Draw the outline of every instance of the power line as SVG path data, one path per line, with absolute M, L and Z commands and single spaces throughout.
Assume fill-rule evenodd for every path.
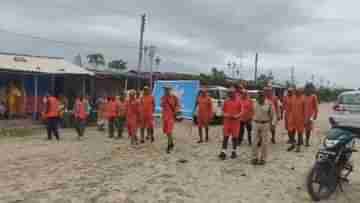
M 141 15 L 145 12 L 137 12 L 135 13 L 131 11 L 123 9 L 106 8 L 104 7 L 100 8 L 102 10 L 99 10 L 99 6 L 98 8 L 99 5 L 96 5 L 95 9 L 88 6 L 85 8 L 94 11 L 103 11 L 109 12 L 115 14 L 123 14 L 129 16 L 136 16 L 136 17 Z M 63 4 L 56 2 L 51 2 L 51 5 L 55 7 L 52 8 L 56 9 L 60 8 L 63 9 L 76 11 L 77 13 L 83 8 L 79 8 L 71 6 L 67 4 Z M 30 1 L 20 0 L 12 0 L 15 1 L 25 3 L 29 2 Z
M 0 28 L 0 32 L 6 33 L 26 38 L 37 40 L 41 40 L 63 45 L 68 46 L 82 46 L 94 48 L 113 48 L 132 49 L 136 49 L 139 47 L 135 46 L 129 46 L 123 45 L 119 46 L 113 45 L 109 46 L 111 45 L 102 46 L 104 45 L 97 45 L 88 43 L 80 42 L 67 41 L 61 40 L 56 40 L 39 36 L 28 34 L 20 33 L 12 31 L 6 29 Z

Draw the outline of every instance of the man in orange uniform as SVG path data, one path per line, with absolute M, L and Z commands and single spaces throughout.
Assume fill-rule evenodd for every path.
M 274 95 L 273 94 L 273 90 L 271 86 L 265 87 L 265 92 L 266 100 L 267 100 L 272 103 L 273 106 L 276 119 L 277 122 L 273 122 L 271 125 L 271 132 L 272 138 L 271 136 L 271 141 L 274 145 L 276 142 L 276 128 L 277 124 L 280 119 L 279 103 L 278 98 Z
M 47 130 L 48 140 L 52 140 L 52 135 L 53 133 L 57 140 L 59 140 L 58 126 L 59 112 L 59 103 L 56 97 L 47 94 L 46 99 L 46 109 L 44 114 L 45 114 L 47 121 Z
M 205 142 L 208 142 L 209 138 L 209 125 L 213 116 L 213 112 L 212 103 L 211 97 L 207 95 L 207 91 L 205 88 L 200 90 L 200 94 L 198 98 L 197 99 L 198 112 L 197 120 L 199 133 L 200 141 L 199 139 L 198 143 L 202 143 L 203 141 L 203 127 L 205 130 Z
M 161 97 L 162 118 L 163 120 L 163 130 L 164 134 L 168 137 L 168 142 L 167 153 L 169 153 L 173 150 L 174 146 L 173 137 L 173 131 L 175 123 L 176 117 L 176 116 L 180 110 L 180 107 L 179 102 L 177 97 L 173 95 L 171 95 L 171 87 L 169 86 L 165 86 L 164 89 L 164 96 Z
M 288 88 L 287 95 L 288 96 L 285 96 L 283 101 L 284 117 L 284 124 L 285 128 L 288 132 L 288 143 L 291 144 L 291 131 L 289 131 L 288 126 L 289 109 L 290 108 L 289 106 L 291 101 L 293 97 L 294 88 Z
M 143 143 L 146 141 L 144 140 L 145 134 L 145 128 L 147 131 L 147 137 L 150 137 L 152 143 L 153 141 L 154 143 L 154 119 L 153 115 L 155 110 L 155 101 L 154 97 L 150 94 L 150 90 L 149 87 L 145 86 L 144 89 L 144 94 L 140 101 L 142 113 L 142 117 L 141 136 L 141 143 Z
M 85 130 L 86 122 L 88 116 L 87 111 L 87 103 L 85 102 L 83 97 L 79 97 L 78 99 L 77 97 L 75 104 L 74 115 L 76 123 L 76 127 L 75 128 L 78 135 L 78 139 L 80 140 L 84 135 Z
M 229 93 L 229 97 L 224 103 L 223 111 L 224 113 L 224 136 L 222 146 L 222 150 L 219 156 L 220 159 L 225 160 L 226 158 L 226 153 L 229 137 L 232 137 L 233 150 L 231 156 L 232 159 L 235 159 L 237 156 L 236 152 L 238 137 L 240 129 L 241 104 L 237 98 L 236 100 L 236 94 L 234 89 L 230 89 Z
M 241 114 L 240 131 L 240 135 L 238 144 L 240 145 L 242 144 L 245 132 L 245 128 L 246 128 L 248 136 L 248 144 L 251 145 L 252 145 L 252 138 L 251 134 L 252 128 L 252 119 L 254 114 L 253 103 L 252 99 L 248 96 L 248 94 L 246 90 L 243 90 L 243 92 L 241 96 L 241 100 L 242 110 Z
M 109 133 L 109 138 L 114 138 L 114 131 L 115 127 L 116 119 L 118 115 L 118 104 L 114 96 L 110 96 L 107 105 L 107 113 Z
M 124 93 L 122 92 L 120 95 L 120 97 L 118 101 L 117 99 L 118 109 L 118 116 L 116 122 L 116 126 L 118 134 L 117 139 L 118 139 L 122 138 L 122 134 L 123 134 L 124 127 L 126 120 L 126 97 Z
M 140 121 L 140 106 L 139 102 L 136 97 L 136 92 L 133 90 L 132 89 L 129 93 L 129 98 L 126 104 L 126 117 L 128 134 L 131 140 L 131 144 L 137 144 L 137 134 L 138 124 Z
M 288 125 L 288 129 L 291 133 L 291 145 L 288 149 L 288 151 L 293 151 L 296 147 L 296 152 L 300 152 L 301 150 L 301 146 L 303 143 L 303 134 L 305 126 L 305 102 L 303 94 L 303 89 L 298 89 L 297 88 L 295 97 L 293 97 L 289 103 Z M 296 145 L 295 136 L 297 133 L 297 148 Z
M 310 145 L 310 139 L 311 133 L 313 129 L 313 120 L 315 120 L 317 119 L 318 111 L 318 100 L 316 95 L 314 94 L 312 94 L 312 88 L 310 85 L 306 85 L 305 90 L 305 121 L 306 141 L 306 147 L 309 147 Z

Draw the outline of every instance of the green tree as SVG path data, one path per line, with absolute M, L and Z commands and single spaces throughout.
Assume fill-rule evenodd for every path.
M 118 70 L 126 70 L 127 68 L 127 62 L 123 60 L 119 59 L 121 60 L 114 60 L 108 63 L 109 68 L 115 69 Z
M 106 63 L 105 64 L 105 59 L 103 55 L 104 54 L 98 53 L 94 54 L 89 54 L 87 57 L 88 62 L 92 64 L 95 64 L 96 66 L 101 65 L 105 65 Z
M 260 89 L 268 85 L 269 82 L 274 80 L 274 78 L 271 74 L 267 75 L 265 74 L 261 74 L 257 79 L 257 88 Z
M 211 74 L 212 80 L 220 81 L 224 81 L 226 79 L 226 75 L 225 75 L 224 71 L 220 71 L 215 67 L 213 67 L 211 73 L 212 71 L 212 76 Z

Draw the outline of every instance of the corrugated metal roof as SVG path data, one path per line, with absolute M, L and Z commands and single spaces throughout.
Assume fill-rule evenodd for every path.
M 93 75 L 93 73 L 79 66 L 73 64 L 66 61 L 62 58 L 53 57 L 39 56 L 32 56 L 28 55 L 14 54 L 0 53 L 0 70 L 18 71 L 25 72 L 43 73 L 56 74 L 70 74 L 89 75 Z

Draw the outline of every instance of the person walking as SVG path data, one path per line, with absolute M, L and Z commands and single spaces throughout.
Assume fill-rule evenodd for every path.
M 58 129 L 59 109 L 59 103 L 58 99 L 54 96 L 49 95 L 51 94 L 46 94 L 45 101 L 45 111 L 43 115 L 44 115 L 47 120 L 47 132 L 48 140 L 52 140 L 52 134 L 54 134 L 54 135 L 59 142 L 60 139 Z
M 288 144 L 291 144 L 291 132 L 288 127 L 289 117 L 290 111 L 290 107 L 291 101 L 293 97 L 294 88 L 288 88 L 287 93 L 287 94 L 284 98 L 283 102 L 284 116 L 284 124 L 285 128 L 288 133 Z
M 180 112 L 180 105 L 177 97 L 171 94 L 171 86 L 164 86 L 164 96 L 161 97 L 161 108 L 162 112 L 163 128 L 163 133 L 167 136 L 168 140 L 167 154 L 168 153 L 172 153 L 170 152 L 174 149 L 173 132 L 177 114 Z
M 87 111 L 87 106 L 88 104 L 83 97 L 76 98 L 74 111 L 75 123 L 75 128 L 78 135 L 78 138 L 79 140 L 84 136 L 87 119 L 88 115 L 89 115 Z
M 131 140 L 131 144 L 134 145 L 138 144 L 137 133 L 138 128 L 140 121 L 141 123 L 140 116 L 140 106 L 139 101 L 136 97 L 136 91 L 134 90 L 130 90 L 129 93 L 129 98 L 126 103 L 126 119 L 128 134 Z
M 257 165 L 263 165 L 266 163 L 268 154 L 268 147 L 270 131 L 270 127 L 275 120 L 274 117 L 274 110 L 273 105 L 270 101 L 265 99 L 264 91 L 260 91 L 257 102 L 255 103 L 254 112 L 254 124 L 255 138 L 253 148 L 253 157 L 252 164 Z
M 273 94 L 273 90 L 271 86 L 268 86 L 264 88 L 266 100 L 268 100 L 273 106 L 274 111 L 274 115 L 276 119 L 271 125 L 270 132 L 271 130 L 271 142 L 274 144 L 276 144 L 276 129 L 277 125 L 280 120 L 280 116 L 279 103 L 278 98 Z
M 108 124 L 109 138 L 114 138 L 114 134 L 116 119 L 118 115 L 118 104 L 114 96 L 110 96 L 107 105 L 107 112 Z
M 119 139 L 123 137 L 124 125 L 125 127 L 126 119 L 126 97 L 124 93 L 122 92 L 120 95 L 119 100 L 116 101 L 118 106 L 118 115 L 116 119 L 117 137 L 117 139 Z
M 155 111 L 155 100 L 153 96 L 151 95 L 149 87 L 145 86 L 143 90 L 144 95 L 143 96 L 140 100 L 140 105 L 142 109 L 142 114 L 141 137 L 141 141 L 139 142 L 144 143 L 145 141 L 145 129 L 147 134 L 146 138 L 150 138 L 151 142 L 154 142 L 154 115 L 153 115 Z
M 305 100 L 303 94 L 303 89 L 296 89 L 295 91 L 295 95 L 291 101 L 290 104 L 289 114 L 288 129 L 291 133 L 291 145 L 288 149 L 288 151 L 293 151 L 296 147 L 296 152 L 301 152 L 301 145 L 303 145 L 303 134 L 305 126 Z M 297 134 L 297 143 L 295 137 Z
M 234 89 L 230 89 L 228 93 L 228 99 L 225 100 L 223 108 L 224 116 L 224 129 L 223 127 L 224 133 L 222 145 L 222 150 L 219 156 L 220 159 L 225 160 L 227 155 L 226 154 L 228 143 L 230 136 L 232 139 L 232 143 L 233 147 L 231 155 L 231 158 L 234 159 L 237 157 L 236 149 L 238 144 L 237 144 L 240 128 L 241 105 L 241 104 L 237 98 L 236 99 L 236 94 Z
M 313 120 L 314 122 L 317 118 L 319 109 L 318 108 L 318 99 L 316 95 L 312 93 L 312 88 L 310 85 L 306 85 L 305 88 L 305 98 L 304 96 L 305 104 L 305 133 L 306 137 L 305 146 L 308 147 L 310 146 L 310 139 L 313 128 Z
M 245 132 L 245 128 L 247 131 L 248 139 L 248 143 L 251 147 L 252 143 L 252 138 L 251 134 L 252 128 L 252 119 L 254 114 L 253 103 L 252 99 L 248 96 L 248 94 L 246 90 L 243 90 L 243 94 L 241 96 L 241 102 L 242 108 L 240 126 L 240 132 L 238 145 L 241 145 L 243 141 Z
M 199 138 L 198 144 L 203 142 L 203 129 L 205 129 L 205 142 L 209 142 L 209 125 L 213 117 L 213 113 L 212 100 L 210 96 L 208 96 L 207 90 L 204 88 L 200 90 L 200 95 L 198 96 L 196 104 L 198 108 L 197 113 L 197 120 L 199 136 L 200 140 Z

